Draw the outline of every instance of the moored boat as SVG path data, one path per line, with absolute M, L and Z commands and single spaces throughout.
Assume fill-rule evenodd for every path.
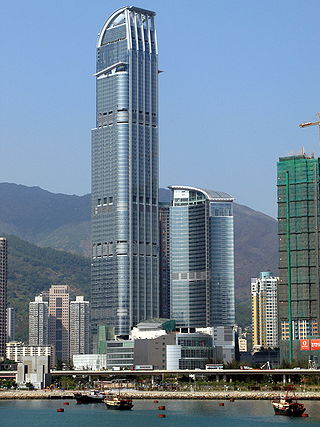
M 282 415 L 295 417 L 299 417 L 303 415 L 306 409 L 302 403 L 298 403 L 294 391 L 291 397 L 289 394 L 289 390 L 288 388 L 286 395 L 278 397 L 280 398 L 272 401 L 273 408 L 276 415 Z
M 106 405 L 108 409 L 125 410 L 131 410 L 133 406 L 132 399 L 122 397 L 119 395 L 108 395 L 103 401 Z
M 92 391 L 88 393 L 74 393 L 74 396 L 78 404 L 79 403 L 98 403 L 103 402 L 103 401 L 105 398 L 105 394 L 95 390 Z

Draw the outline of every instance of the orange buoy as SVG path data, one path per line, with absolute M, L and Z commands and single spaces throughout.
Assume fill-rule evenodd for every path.
M 158 417 L 163 418 L 167 417 L 166 416 L 165 414 L 158 414 Z
M 164 406 L 160 406 L 159 405 L 158 410 L 164 410 L 167 408 Z
M 221 402 L 220 401 L 219 406 L 224 406 L 224 404 L 225 403 Z
M 59 408 L 58 407 L 57 412 L 64 412 L 64 408 Z
M 306 413 L 304 413 L 303 412 L 302 417 L 308 417 L 310 416 Z
M 157 400 L 152 401 L 155 403 L 159 403 L 159 401 Z
M 62 404 L 66 405 L 69 405 L 69 402 L 65 402 Z

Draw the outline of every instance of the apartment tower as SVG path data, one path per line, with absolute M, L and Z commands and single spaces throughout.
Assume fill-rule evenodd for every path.
M 0 358 L 4 359 L 6 356 L 6 338 L 7 334 L 6 321 L 7 297 L 7 239 L 3 237 L 0 237 Z
M 307 352 L 299 352 L 299 339 L 318 337 L 319 333 L 320 309 L 319 265 L 319 158 L 308 156 L 302 152 L 301 154 L 280 158 L 277 167 L 278 205 L 279 266 L 279 274 L 280 278 L 278 288 L 279 320 L 279 330 L 282 357 L 290 361 L 303 355 L 308 356 Z
M 96 126 L 92 132 L 92 332 L 96 335 L 98 326 L 114 327 L 116 335 L 127 335 L 133 325 L 144 319 L 158 316 L 159 298 L 158 271 L 159 265 L 158 220 L 158 52 L 154 16 L 154 12 L 134 7 L 125 7 L 116 11 L 108 18 L 99 34 L 97 44 L 96 95 Z
M 170 317 L 176 320 L 176 326 L 184 328 L 200 328 L 210 326 L 233 326 L 235 322 L 234 289 L 234 247 L 233 224 L 233 197 L 225 193 L 221 192 L 186 186 L 169 186 L 173 193 L 170 211 Z
M 49 344 L 55 346 L 56 350 L 56 357 L 58 361 L 69 361 L 69 286 L 65 285 L 52 285 L 49 290 Z
M 70 358 L 71 360 L 73 355 L 86 354 L 90 353 L 89 348 L 89 302 L 84 300 L 84 296 L 76 296 L 76 300 L 70 302 Z
M 277 297 L 278 277 L 274 277 L 273 272 L 261 272 L 259 278 L 252 278 L 251 283 L 252 320 L 252 339 L 253 349 L 257 351 L 263 348 L 275 348 L 279 346 L 278 337 L 278 314 Z
M 43 300 L 43 296 L 35 296 L 35 300 L 29 303 L 29 346 L 44 346 L 48 345 L 49 321 L 48 302 Z
M 16 318 L 16 313 L 15 308 L 12 307 L 8 307 L 6 311 L 7 331 L 7 342 L 14 341 L 15 341 Z

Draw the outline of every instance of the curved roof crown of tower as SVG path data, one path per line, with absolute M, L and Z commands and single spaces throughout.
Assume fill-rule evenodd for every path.
M 195 187 L 187 186 L 182 186 L 172 185 L 167 188 L 169 188 L 173 190 L 179 190 L 196 191 L 200 192 L 210 201 L 217 201 L 215 200 L 223 201 L 221 200 L 228 201 L 233 201 L 235 197 L 233 197 L 227 193 L 219 191 L 212 190 Z
M 156 15 L 156 13 L 152 11 L 132 6 L 125 6 L 115 11 L 107 20 L 98 34 L 98 38 L 97 47 L 100 47 L 102 42 L 105 31 L 109 29 L 117 26 L 126 23 L 126 11 L 129 11 L 143 16 L 152 17 Z

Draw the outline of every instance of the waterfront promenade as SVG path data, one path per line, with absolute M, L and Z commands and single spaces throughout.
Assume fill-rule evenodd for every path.
M 283 392 L 279 391 L 139 391 L 133 390 L 120 393 L 124 397 L 129 397 L 133 399 L 164 399 L 199 400 L 227 400 L 231 399 L 240 400 L 270 400 L 278 397 Z M 59 390 L 51 391 L 39 390 L 29 391 L 21 390 L 9 391 L 0 391 L 0 400 L 10 400 L 15 399 L 26 400 L 33 399 L 37 400 L 46 399 L 74 399 L 73 391 L 63 391 Z M 304 391 L 296 390 L 296 395 L 299 400 L 320 400 L 320 391 Z M 80 392 L 84 392 L 82 389 Z

